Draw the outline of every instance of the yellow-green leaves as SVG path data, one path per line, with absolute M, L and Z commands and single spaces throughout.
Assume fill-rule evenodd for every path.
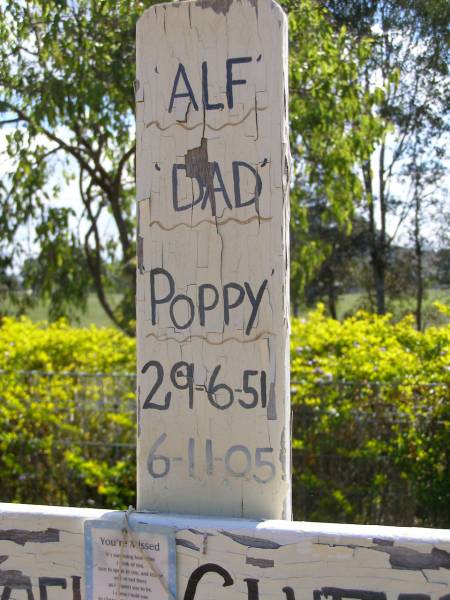
M 292 323 L 291 352 L 291 376 L 293 392 L 294 417 L 294 501 L 299 519 L 406 525 L 446 526 L 450 517 L 448 500 L 450 493 L 448 462 L 450 431 L 450 326 L 417 331 L 411 317 L 394 324 L 389 315 L 379 316 L 361 312 L 342 322 L 326 317 L 324 307 L 320 306 L 304 320 L 294 319 Z
M 409 318 L 395 324 L 388 318 L 360 313 L 341 323 L 328 317 L 320 306 L 305 319 L 292 319 L 291 368 L 293 410 L 294 503 L 296 519 L 438 526 L 448 524 L 450 484 L 448 461 L 450 430 L 450 326 L 418 332 Z M 0 404 L 0 471 L 4 501 L 126 508 L 135 501 L 135 451 L 134 382 L 135 341 L 113 329 L 73 329 L 64 322 L 34 324 L 27 320 L 5 319 L 0 330 L 0 381 L 2 400 Z
M 424 332 L 418 332 L 415 328 L 413 318 L 409 317 L 397 323 L 392 323 L 390 315 L 381 316 L 360 312 L 342 322 L 326 317 L 323 305 L 319 305 L 317 309 L 310 313 L 307 320 L 292 319 L 291 353 L 291 376 L 293 380 L 308 381 L 315 383 L 328 379 L 335 382 L 343 381 L 361 384 L 375 382 L 383 384 L 392 383 L 399 385 L 426 385 L 436 382 L 450 383 L 450 369 L 446 368 L 450 363 L 450 327 L 430 327 Z
M 115 329 L 102 329 L 95 327 L 76 329 L 61 321 L 52 324 L 42 323 L 33 324 L 27 319 L 16 320 L 5 318 L 0 329 L 0 384 L 2 392 L 0 407 L 0 471 L 5 500 L 51 504 L 96 505 L 123 508 L 134 501 L 135 453 L 134 381 L 135 355 L 135 341 Z
M 334 28 L 329 17 L 314 0 L 303 0 L 299 3 L 285 2 L 289 15 L 290 47 L 290 101 L 291 147 L 294 164 L 294 185 L 291 191 L 291 202 L 294 218 L 291 222 L 291 259 L 293 264 L 291 281 L 294 301 L 297 297 L 304 283 L 321 263 L 326 255 L 326 247 L 318 249 L 323 239 L 309 225 L 308 221 L 334 222 L 342 230 L 349 224 L 363 193 L 359 170 L 360 163 L 367 160 L 385 131 L 385 125 L 378 115 L 378 108 L 384 100 L 384 90 L 378 86 L 373 92 L 366 91 L 362 82 L 362 75 L 371 51 L 371 40 L 357 39 L 343 26 L 338 31 Z M 307 264 L 304 259 L 304 248 L 308 245 L 319 251 Z M 295 214 L 304 209 L 305 218 L 296 219 Z

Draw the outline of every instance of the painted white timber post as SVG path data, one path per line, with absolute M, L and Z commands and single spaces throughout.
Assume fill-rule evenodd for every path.
M 288 254 L 289 184 L 289 143 L 287 113 L 287 20 L 281 8 L 271 0 L 201 0 L 157 5 L 144 12 L 137 25 L 137 172 L 138 240 L 137 323 L 138 350 L 138 510 L 254 518 L 291 518 L 289 360 L 289 258 Z

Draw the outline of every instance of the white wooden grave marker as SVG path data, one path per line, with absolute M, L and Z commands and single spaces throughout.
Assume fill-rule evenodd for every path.
M 287 24 L 286 16 L 273 0 L 204 0 L 156 5 L 140 18 L 137 30 L 137 166 L 138 232 L 138 288 L 137 297 L 139 430 L 138 437 L 138 508 L 158 511 L 261 518 L 290 518 L 290 457 L 288 236 Z

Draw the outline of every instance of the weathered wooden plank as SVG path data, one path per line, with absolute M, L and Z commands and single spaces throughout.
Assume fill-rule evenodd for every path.
M 137 29 L 137 191 L 139 224 L 137 309 L 139 424 L 138 453 L 138 509 L 243 517 L 290 518 L 290 421 L 288 373 L 288 209 L 287 30 L 285 15 L 273 0 L 207 0 L 155 5 L 140 18 Z
M 84 560 L 85 552 L 84 525 L 86 521 L 104 518 L 121 528 L 137 528 L 141 522 L 156 528 L 174 528 L 176 539 L 177 581 L 177 598 L 184 600 L 237 600 L 322 600 L 450 600 L 450 531 L 444 530 L 273 521 L 259 522 L 242 520 L 135 513 L 130 516 L 128 525 L 123 512 L 81 509 L 0 504 L 0 597 L 4 600 L 86 600 Z

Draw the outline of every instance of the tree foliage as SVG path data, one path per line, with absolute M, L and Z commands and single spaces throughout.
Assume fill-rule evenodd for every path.
M 293 411 L 293 490 L 296 519 L 445 527 L 450 518 L 448 465 L 450 448 L 450 409 L 449 396 L 450 326 L 416 332 L 412 319 L 393 324 L 388 317 L 360 313 L 342 323 L 327 317 L 321 307 L 304 319 L 292 319 L 291 370 Z M 0 466 L 4 501 L 77 505 L 124 509 L 135 502 L 135 407 L 134 388 L 135 340 L 114 329 L 75 329 L 60 321 L 51 325 L 7 318 L 0 329 L 0 378 L 3 398 L 0 407 Z M 439 306 L 450 317 L 450 306 Z
M 431 327 L 424 332 L 416 331 L 412 316 L 393 325 L 390 315 L 380 316 L 361 312 L 343 322 L 327 318 L 322 305 L 306 319 L 293 321 L 291 343 L 291 379 L 294 392 L 292 397 L 294 413 L 300 415 L 293 430 L 294 470 L 294 489 L 303 491 L 293 498 L 297 515 L 313 520 L 394 524 L 399 525 L 445 526 L 450 516 L 447 499 L 450 492 L 450 480 L 448 476 L 449 443 L 450 327 Z M 449 307 L 440 304 L 438 309 L 449 314 Z
M 412 243 L 416 250 L 417 308 L 417 321 L 420 326 L 420 308 L 422 297 L 421 255 L 424 249 L 421 240 L 424 236 L 421 229 L 425 205 L 442 203 L 445 198 L 441 189 L 447 172 L 450 94 L 448 82 L 450 4 L 445 0 L 323 0 L 337 25 L 345 24 L 349 31 L 360 40 L 372 38 L 372 51 L 359 76 L 366 90 L 372 90 L 377 83 L 386 90 L 378 111 L 388 133 L 380 139 L 370 158 L 361 162 L 365 216 L 369 224 L 368 230 L 373 282 L 377 303 L 377 311 L 382 315 L 387 309 L 386 283 L 389 271 L 389 254 L 400 230 L 410 223 Z
M 9 0 L 1 11 L 0 40 L 0 108 L 7 133 L 7 154 L 13 162 L 0 190 L 1 217 L 0 234 L 12 244 L 17 255 L 23 250 L 17 242 L 17 234 L 24 223 L 32 222 L 35 227 L 38 268 L 28 269 L 26 282 L 51 300 L 51 314 L 55 317 L 82 306 L 89 286 L 93 286 L 104 309 L 115 324 L 127 330 L 134 314 L 134 301 L 133 122 L 134 27 L 137 16 L 152 2 L 81 0 L 34 0 L 26 3 Z M 313 0 L 304 0 L 300 3 L 286 0 L 285 7 L 289 12 L 290 38 L 291 137 L 296 180 L 293 196 L 293 289 L 298 291 L 308 273 L 326 253 L 324 245 L 305 234 L 308 206 L 318 198 L 325 199 L 323 221 L 334 219 L 341 225 L 347 221 L 361 192 L 361 185 L 353 167 L 356 161 L 367 156 L 380 132 L 377 118 L 368 110 L 378 99 L 380 91 L 363 93 L 358 81 L 358 73 L 370 50 L 369 43 L 353 44 L 343 27 L 337 34 Z M 61 194 L 53 175 L 62 163 L 67 177 L 76 177 L 83 208 L 82 215 L 75 215 L 73 199 L 66 207 L 54 202 Z M 108 262 L 118 264 L 114 270 L 125 291 L 121 305 L 112 307 L 107 295 L 112 283 Z M 73 230 L 77 218 L 79 222 L 75 236 L 63 231 L 69 227 Z M 105 218 L 114 224 L 114 230 L 105 231 Z
M 291 148 L 294 166 L 294 186 L 292 190 L 291 252 L 292 296 L 295 305 L 306 282 L 312 278 L 323 261 L 329 257 L 333 250 L 327 230 L 348 231 L 357 203 L 363 196 L 363 187 L 357 169 L 358 164 L 367 160 L 384 133 L 384 125 L 377 115 L 376 107 L 383 101 L 384 91 L 380 86 L 368 91 L 360 80 L 360 74 L 369 59 L 372 48 L 370 39 L 359 40 L 349 32 L 344 25 L 336 29 L 316 2 L 292 2 L 285 7 L 289 10 L 290 44 L 290 104 Z M 319 224 L 324 235 L 318 235 Z
M 64 320 L 51 324 L 33 324 L 27 319 L 18 320 L 5 318 L 0 329 L 0 363 L 2 390 L 2 403 L 0 407 L 0 422 L 3 433 L 0 440 L 0 469 L 3 485 L 11 501 L 64 505 L 107 505 L 113 508 L 135 503 L 135 402 L 132 371 L 135 365 L 135 341 L 115 328 L 71 328 Z M 122 444 L 119 455 L 113 444 Z
M 16 255 L 23 251 L 17 241 L 17 234 L 23 224 L 30 220 L 35 227 L 39 269 L 35 274 L 43 293 L 52 300 L 52 315 L 64 314 L 68 305 L 79 305 L 89 285 L 93 285 L 103 307 L 114 323 L 127 330 L 134 315 L 134 175 L 133 171 L 134 139 L 133 127 L 134 29 L 136 17 L 144 11 L 144 3 L 127 1 L 65 0 L 34 0 L 30 3 L 12 0 L 3 4 L 0 15 L 0 109 L 6 130 L 7 152 L 12 164 L 0 187 L 0 235 L 13 246 Z M 53 173 L 62 166 L 67 178 L 76 178 L 82 207 L 77 235 L 68 234 L 69 217 L 74 231 L 76 198 L 71 198 L 66 207 L 54 202 L 61 193 Z M 109 284 L 105 264 L 108 255 L 118 261 L 127 292 L 119 306 L 111 306 L 107 295 Z M 115 226 L 106 232 L 102 224 L 106 219 Z

